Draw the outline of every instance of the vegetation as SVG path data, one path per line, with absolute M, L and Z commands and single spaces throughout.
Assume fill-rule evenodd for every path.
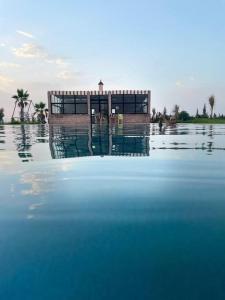
M 46 105 L 44 102 L 40 102 L 38 103 L 37 103 L 34 105 L 35 109 L 35 113 L 33 117 L 36 115 L 37 115 L 37 121 L 40 123 L 46 123 L 45 118 L 47 117 L 47 113 L 48 111 L 49 110 L 45 109 Z
M 214 97 L 213 95 L 209 97 L 208 101 L 210 109 L 210 114 L 208 114 L 206 104 L 203 105 L 202 114 L 199 113 L 198 107 L 195 116 L 191 116 L 188 112 L 183 110 L 181 112 L 179 105 L 176 104 L 173 109 L 172 114 L 168 115 L 166 107 L 164 107 L 163 112 L 163 113 L 158 112 L 154 109 L 151 111 L 155 113 L 153 114 L 152 115 L 152 122 L 159 122 L 160 120 L 160 116 L 164 115 L 163 116 L 165 121 L 174 120 L 177 122 L 193 123 L 208 124 L 225 124 L 225 115 L 221 114 L 217 115 L 214 113 L 215 99 L 215 95 Z
M 4 122 L 4 108 L 0 108 L 0 124 L 3 124 Z
M 28 92 L 23 90 L 24 89 L 17 89 L 17 94 L 12 96 L 12 98 L 16 100 L 15 103 L 20 109 L 20 121 L 23 122 L 25 121 L 24 110 L 24 109 L 28 104 L 28 100 L 29 96 Z
M 211 110 L 211 119 L 213 117 L 213 113 L 215 102 L 215 98 L 213 95 L 209 97 L 209 103 Z

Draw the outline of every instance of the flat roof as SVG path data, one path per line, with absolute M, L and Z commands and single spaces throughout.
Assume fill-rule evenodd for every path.
M 94 90 L 96 91 L 49 91 L 48 94 L 51 95 L 100 95 L 117 94 L 148 94 L 152 91 L 148 90 L 118 90 L 102 91 L 98 91 Z

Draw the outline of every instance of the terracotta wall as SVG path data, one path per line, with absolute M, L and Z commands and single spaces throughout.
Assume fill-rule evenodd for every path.
M 90 121 L 90 116 L 88 115 L 62 115 L 52 114 L 50 115 L 49 116 L 49 124 L 57 124 L 61 125 L 66 124 L 64 125 L 84 124 L 88 124 Z

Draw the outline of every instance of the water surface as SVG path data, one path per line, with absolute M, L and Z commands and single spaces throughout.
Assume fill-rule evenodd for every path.
M 188 125 L 184 124 L 159 133 L 157 126 L 139 125 L 109 128 L 105 127 L 79 127 L 41 126 L 0 126 L 0 179 L 1 189 L 0 212 L 0 299 L 157 299 L 225 299 L 225 130 L 225 125 Z

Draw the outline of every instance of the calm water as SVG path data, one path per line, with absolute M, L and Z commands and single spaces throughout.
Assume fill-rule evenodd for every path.
M 225 125 L 182 125 L 172 128 L 167 128 L 160 134 L 157 126 L 128 126 L 111 128 L 103 127 L 51 127 L 34 125 L 30 126 L 0 126 L 0 185 L 1 189 L 0 206 L 0 299 L 14 300 L 29 299 L 35 300 L 56 299 L 96 300 L 109 299 L 142 299 L 165 300 L 225 299 Z

